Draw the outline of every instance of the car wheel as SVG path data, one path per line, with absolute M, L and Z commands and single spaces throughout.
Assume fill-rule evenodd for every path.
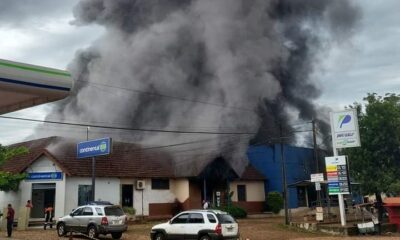
M 120 239 L 122 235 L 122 232 L 114 232 L 116 233 L 111 233 L 113 239 Z
M 98 237 L 98 235 L 97 230 L 95 226 L 91 225 L 92 226 L 89 226 L 87 233 L 87 234 L 90 239 L 94 239 Z
M 210 236 L 206 235 L 204 235 L 199 239 L 202 240 L 211 240 Z
M 66 234 L 65 224 L 63 223 L 59 223 L 57 226 L 57 233 L 59 237 L 65 236 Z
M 165 237 L 163 233 L 157 233 L 154 238 L 154 240 L 165 240 Z

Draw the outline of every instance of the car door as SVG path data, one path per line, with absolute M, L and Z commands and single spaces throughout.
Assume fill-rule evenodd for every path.
M 91 207 L 84 207 L 82 213 L 80 217 L 79 215 L 79 222 L 80 228 L 79 226 L 80 232 L 86 232 L 87 228 L 89 224 L 89 223 L 93 221 L 93 211 Z
M 185 236 L 185 229 L 187 226 L 189 217 L 189 213 L 183 213 L 179 215 L 178 215 L 170 221 L 170 225 L 169 226 L 166 230 L 168 237 L 168 239 L 173 240 L 183 240 Z
M 190 213 L 189 216 L 189 218 L 187 226 L 185 228 L 185 240 L 197 240 L 198 238 L 198 233 L 203 229 L 204 229 L 205 222 L 204 224 L 204 218 L 202 213 Z
M 67 229 L 74 231 L 78 231 L 79 227 L 79 220 L 78 216 L 80 216 L 83 210 L 83 208 L 77 208 L 77 209 L 73 211 L 70 215 L 70 219 L 69 217 L 65 222 Z

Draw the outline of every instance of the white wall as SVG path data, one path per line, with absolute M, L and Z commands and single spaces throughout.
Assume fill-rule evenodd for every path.
M 236 181 L 230 183 L 230 191 L 233 191 L 234 193 L 232 197 L 232 201 L 238 201 L 237 189 L 237 185 L 246 185 L 246 201 L 265 201 L 265 197 L 264 182 L 262 181 Z
M 20 199 L 21 191 L 15 192 L 11 191 L 7 192 L 0 191 L 0 210 L 3 214 L 3 209 L 6 208 L 9 203 L 12 204 L 13 208 L 15 209 L 16 213 L 19 212 Z
M 151 179 L 139 179 L 145 181 L 145 188 L 142 192 L 142 190 L 137 190 L 135 187 L 134 194 L 134 207 L 136 210 L 136 215 L 140 216 L 141 215 L 149 215 L 149 203 L 170 203 L 174 202 L 176 197 L 171 191 L 171 186 L 173 182 L 174 181 L 170 180 L 170 189 L 168 190 L 152 190 L 151 187 Z M 142 210 L 142 195 L 143 197 L 143 213 Z
M 95 187 L 95 200 L 99 200 L 108 201 L 115 204 L 120 204 L 120 180 L 117 178 L 103 178 L 97 177 L 95 182 L 96 186 Z M 72 209 L 75 209 L 78 205 L 78 191 L 79 185 L 91 185 L 93 180 L 89 177 L 68 177 L 66 183 L 66 191 L 68 194 L 66 195 L 65 213 L 66 214 L 70 213 Z
M 186 201 L 189 197 L 189 180 L 185 178 L 184 179 L 180 179 L 170 180 L 170 183 L 171 191 L 176 197 L 180 202 L 182 202 Z
M 20 198 L 19 207 L 25 207 L 26 201 L 32 199 L 32 183 L 56 183 L 55 200 L 54 209 L 55 219 L 64 215 L 65 193 L 65 174 L 63 174 L 63 180 L 42 180 L 26 181 L 22 181 L 20 185 Z M 50 160 L 44 155 L 43 155 L 28 167 L 25 172 L 63 172 L 55 163 Z

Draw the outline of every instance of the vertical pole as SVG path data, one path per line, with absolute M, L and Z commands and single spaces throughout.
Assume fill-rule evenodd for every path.
M 144 189 L 141 190 L 142 194 L 140 195 L 142 195 L 142 199 L 140 200 L 142 200 L 141 207 L 142 215 L 142 219 L 144 219 Z
M 339 206 L 340 214 L 341 224 L 342 226 L 346 226 L 346 217 L 345 212 L 344 201 L 343 194 L 339 193 L 338 196 Z M 334 145 L 333 148 L 333 150 L 334 156 L 338 156 L 338 154 L 337 150 Z
M 282 175 L 283 189 L 284 206 L 285 218 L 285 224 L 288 225 L 289 225 L 288 206 L 287 188 L 286 175 L 286 167 L 284 155 L 284 151 L 283 136 L 283 131 L 281 123 L 280 126 L 280 142 L 281 160 Z
M 92 157 L 92 188 L 91 201 L 95 201 L 95 157 Z M 87 142 L 89 139 L 89 132 L 90 126 L 87 126 L 87 133 L 86 131 Z
M 313 118 L 312 122 L 313 138 L 314 157 L 314 159 L 316 166 L 316 173 L 319 173 L 320 169 L 319 168 L 319 164 L 317 148 L 316 133 L 315 121 Z
M 92 157 L 92 201 L 95 201 L 95 157 Z
M 206 201 L 207 200 L 206 185 L 206 180 L 204 176 L 203 181 L 203 194 L 204 192 L 203 196 L 204 194 L 204 199 L 202 200 Z
M 313 118 L 312 122 L 313 140 L 314 159 L 314 161 L 316 165 L 316 173 L 320 173 L 319 163 L 318 154 L 317 144 L 316 135 L 316 130 L 315 121 Z M 321 200 L 321 191 L 317 191 L 317 199 L 319 206 L 322 206 Z

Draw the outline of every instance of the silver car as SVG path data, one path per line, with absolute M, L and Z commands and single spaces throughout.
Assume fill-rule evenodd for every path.
M 90 239 L 97 238 L 99 234 L 111 234 L 113 239 L 120 239 L 122 235 L 127 229 L 127 217 L 123 211 L 119 206 L 113 205 L 84 205 L 86 206 L 81 206 L 74 210 L 68 215 L 58 219 L 57 224 L 57 230 L 58 236 L 65 236 L 69 232 L 77 232 L 86 234 Z

